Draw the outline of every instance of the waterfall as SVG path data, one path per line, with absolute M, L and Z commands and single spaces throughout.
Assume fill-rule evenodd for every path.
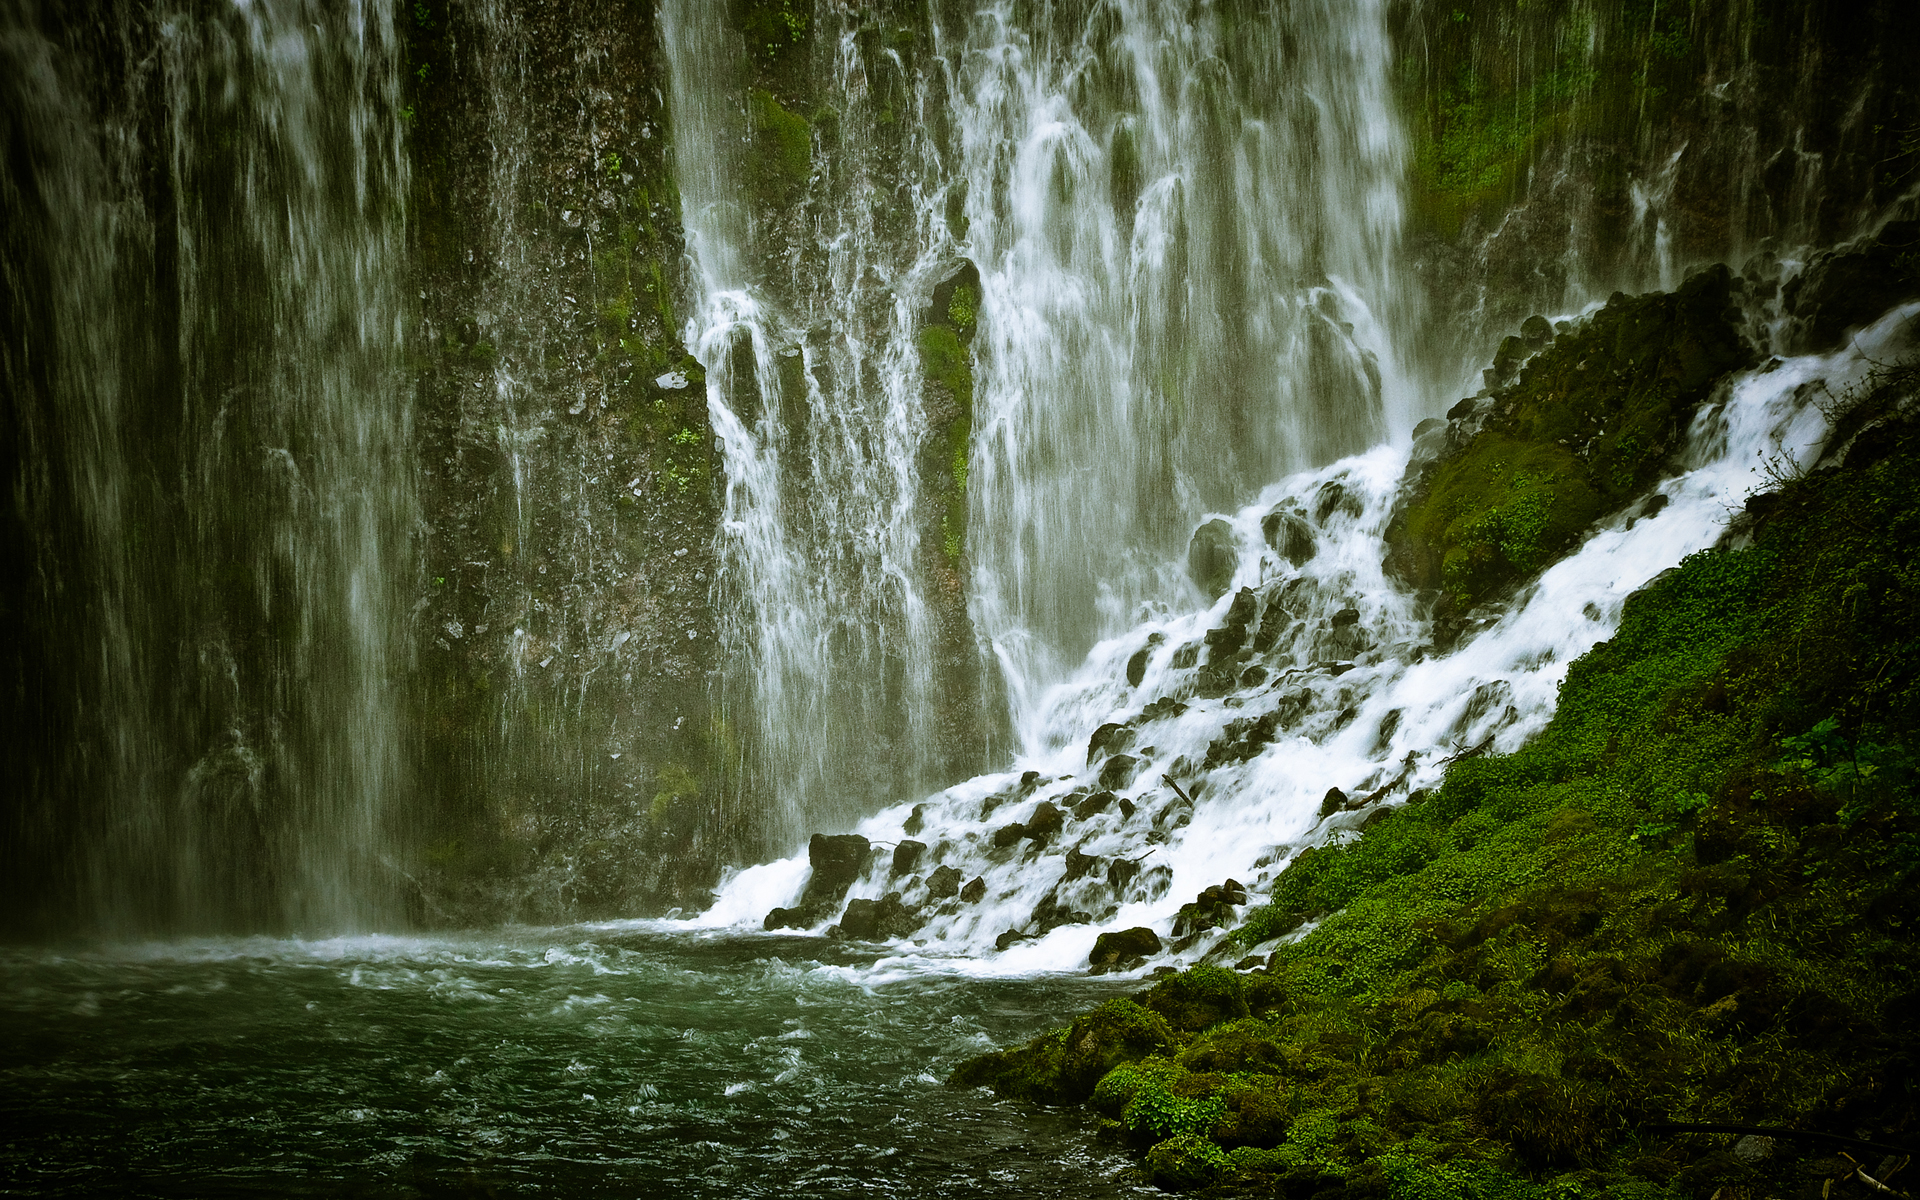
M 43 747 L 13 771 L 15 838 L 33 873 L 10 883 L 29 913 L 131 929 L 364 926 L 393 916 L 396 882 L 381 861 L 403 766 L 399 716 L 416 514 L 409 459 L 410 409 L 401 375 L 404 160 L 399 132 L 399 50 L 386 7 L 269 0 L 249 4 L 169 3 L 80 21 L 24 0 L 0 14 L 0 73 L 15 164 L 6 181 L 4 273 L 11 311 L 0 368 L 14 411 L 8 549 L 29 575 L 10 620 L 7 724 Z
M 1143 608 L 1194 600 L 1183 573 L 1164 566 L 1202 517 L 1285 473 L 1352 453 L 1413 424 L 1398 348 L 1417 307 L 1391 277 L 1400 219 L 1401 142 L 1389 94 L 1383 5 L 1307 5 L 1283 23 L 1164 3 L 1111 3 L 1085 14 L 1002 2 L 946 25 L 933 14 L 894 37 L 819 5 L 813 55 L 832 117 L 802 203 L 765 201 L 770 166 L 741 147 L 780 122 L 806 123 L 742 79 L 743 50 L 714 5 L 667 3 L 662 28 L 672 67 L 678 173 L 700 294 L 687 337 L 701 361 L 728 478 L 716 599 L 724 615 L 727 707 L 752 721 L 748 789 L 771 795 L 770 849 L 985 760 L 948 753 L 956 742 L 984 748 L 1009 724 L 1028 739 L 1035 703 L 1096 641 L 1136 622 Z M 973 658 L 978 708 L 956 723 L 940 711 L 974 682 L 941 666 L 943 656 Z M 781 228 L 799 210 L 804 237 Z
M 922 455 L 927 440 L 918 310 L 956 254 L 942 227 L 944 182 L 926 166 L 936 150 L 912 134 L 904 147 L 883 145 L 875 131 L 882 114 L 870 72 L 899 72 L 900 61 L 863 52 L 856 18 L 816 32 L 831 63 L 842 143 L 839 160 L 814 186 L 827 192 L 807 233 L 815 251 L 788 273 L 766 264 L 780 244 L 766 209 L 751 198 L 769 186 L 767 164 L 750 165 L 737 149 L 758 122 L 806 123 L 764 92 L 746 93 L 734 64 L 744 56 L 719 7 L 692 0 L 669 0 L 663 7 L 662 36 L 672 64 L 675 156 L 698 292 L 686 339 L 706 369 L 707 406 L 727 475 L 714 595 L 724 637 L 721 707 L 748 740 L 740 788 L 771 803 L 741 818 L 758 824 L 765 848 L 784 848 L 817 824 L 847 824 L 902 787 L 930 786 L 942 761 L 971 758 L 941 735 L 935 590 L 959 588 L 924 533 Z M 930 99 L 930 79 L 906 79 L 912 99 L 896 119 L 915 129 Z
M 952 54 L 963 92 L 957 115 L 968 198 L 968 251 L 980 266 L 983 288 L 971 495 L 976 620 L 1007 676 L 1030 750 L 1035 702 L 1100 640 L 1135 624 L 1147 609 L 1197 601 L 1182 571 L 1165 569 L 1206 513 L 1236 506 L 1266 482 L 1406 433 L 1417 415 L 1399 363 L 1416 314 L 1393 274 L 1401 219 L 1402 137 L 1389 86 L 1390 45 L 1383 3 L 1305 3 L 1259 17 L 1143 0 L 1095 6 L 1083 21 L 1063 10 L 1023 23 L 1027 5 L 991 5 Z

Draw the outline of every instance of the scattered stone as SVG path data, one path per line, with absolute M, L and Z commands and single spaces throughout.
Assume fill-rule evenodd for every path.
M 1283 558 L 1296 567 L 1303 565 L 1317 553 L 1317 544 L 1310 525 L 1297 511 L 1277 509 L 1262 519 L 1262 533 L 1268 545 Z
M 1026 837 L 1028 833 L 1027 826 L 1023 823 L 1014 823 L 997 829 L 992 836 L 992 844 L 997 849 L 1015 845 Z
M 1044 844 L 1061 831 L 1064 825 L 1064 813 L 1050 801 L 1042 801 L 1036 807 L 1026 824 L 1024 836 L 1037 843 Z
M 1138 862 L 1125 859 L 1115 859 L 1110 863 L 1107 874 L 1108 884 L 1117 892 L 1123 891 L 1131 881 L 1140 875 L 1141 868 Z
M 871 844 L 867 838 L 856 834 L 834 835 L 814 834 L 809 843 L 809 857 L 812 873 L 802 898 L 802 908 L 823 904 L 830 906 L 838 903 L 866 868 L 871 852 Z
M 1079 821 L 1084 821 L 1104 811 L 1114 803 L 1117 798 L 1113 792 L 1108 789 L 1093 793 L 1079 802 L 1073 809 L 1073 817 Z
M 844 936 L 856 940 L 874 940 L 879 914 L 879 901 L 871 899 L 856 899 L 849 901 L 837 927 Z
M 1345 809 L 1348 802 L 1348 797 L 1341 789 L 1334 787 L 1329 789 L 1323 798 L 1320 808 L 1320 817 L 1325 818 Z
M 1141 759 L 1131 755 L 1121 754 L 1110 759 L 1103 768 L 1098 780 L 1101 789 L 1117 791 L 1130 785 L 1144 764 Z
M 903 840 L 896 846 L 891 863 L 891 876 L 896 877 L 910 874 L 916 870 L 927 849 L 924 843 L 913 840 Z
M 1135 730 L 1118 722 L 1110 722 L 1100 726 L 1090 737 L 1086 761 L 1089 766 L 1102 754 L 1118 754 L 1131 746 L 1135 736 Z
M 1151 655 L 1152 647 L 1144 647 L 1129 658 L 1126 670 L 1126 677 L 1130 687 L 1138 687 L 1144 679 L 1145 671 Z
M 983 876 L 977 876 L 964 886 L 960 892 L 959 897 L 963 903 L 976 903 L 985 897 L 987 889 Z
M 930 898 L 942 900 L 952 898 L 959 894 L 961 883 L 961 875 L 957 868 L 944 864 L 934 869 L 926 881 Z
M 925 827 L 925 811 L 926 805 L 923 803 L 915 805 L 909 817 L 903 824 L 904 832 L 911 836 L 919 834 Z
M 1011 946 L 1023 941 L 1032 940 L 1032 935 L 1020 930 L 1010 929 L 1000 934 L 995 941 L 995 950 L 1003 952 Z
M 1099 857 L 1085 854 L 1076 847 L 1068 851 L 1066 859 L 1066 870 L 1061 882 L 1073 882 L 1094 872 L 1104 860 Z
M 1760 1135 L 1746 1135 L 1737 1140 L 1732 1148 L 1734 1157 L 1745 1163 L 1754 1164 L 1771 1157 L 1774 1151 L 1774 1139 Z
M 1175 669 L 1189 669 L 1197 664 L 1200 647 L 1198 644 L 1189 644 L 1176 649 L 1170 663 L 1171 667 Z
M 1240 685 L 1244 688 L 1249 688 L 1257 686 L 1266 681 L 1269 673 L 1264 666 L 1255 665 L 1247 669 L 1240 677 Z

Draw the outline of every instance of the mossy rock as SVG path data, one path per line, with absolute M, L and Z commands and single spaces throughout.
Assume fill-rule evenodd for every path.
M 1478 433 L 1442 461 L 1396 512 L 1387 534 L 1389 569 L 1416 588 L 1441 588 L 1455 606 L 1466 608 L 1546 566 L 1575 545 L 1591 524 L 1644 492 L 1668 466 L 1695 411 L 1724 375 L 1752 363 L 1753 353 L 1739 330 L 1731 274 L 1722 265 L 1698 273 L 1675 292 L 1615 298 L 1579 331 L 1563 337 L 1527 362 L 1515 383 L 1492 394 L 1492 410 Z
M 1070 1027 L 1045 1034 L 1020 1048 L 981 1056 L 962 1064 L 948 1080 L 951 1086 L 988 1086 L 1000 1095 L 1050 1105 L 1080 1104 L 1092 1097 L 1099 1081 L 1117 1066 L 1166 1048 L 1174 1041 L 1174 1032 L 1161 1016 L 1126 999 L 1114 999 L 1077 1019 Z
M 1199 1031 L 1224 1021 L 1248 1016 L 1250 1012 L 1241 978 L 1234 972 L 1218 966 L 1198 966 L 1163 979 L 1142 998 L 1142 1005 L 1162 1015 L 1175 1030 Z
M 1233 1169 L 1233 1163 L 1217 1144 L 1192 1134 L 1181 1134 L 1158 1143 L 1147 1153 L 1144 1169 L 1149 1182 L 1164 1190 L 1175 1191 L 1198 1190 L 1215 1182 Z
M 750 104 L 755 134 L 756 157 L 762 168 L 760 179 L 769 199 L 778 199 L 807 181 L 811 170 L 812 128 L 806 118 L 790 111 L 770 92 L 756 89 L 750 93 Z

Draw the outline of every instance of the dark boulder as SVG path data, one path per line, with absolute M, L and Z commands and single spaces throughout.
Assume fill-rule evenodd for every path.
M 1117 754 L 1129 748 L 1133 742 L 1136 732 L 1131 728 L 1118 722 L 1109 722 L 1100 726 L 1090 737 L 1086 761 L 1089 766 L 1103 754 Z
M 879 901 L 871 899 L 855 899 L 848 902 L 846 908 L 837 925 L 844 936 L 856 940 L 870 940 L 874 939 L 879 913 Z
M 1009 929 L 1001 933 L 995 940 L 995 950 L 1003 952 L 1013 945 L 1023 941 L 1033 940 L 1033 935 L 1021 930 Z
M 1795 353 L 1821 352 L 1838 345 L 1849 331 L 1871 323 L 1901 301 L 1920 298 L 1920 257 L 1912 252 L 1920 242 L 1920 220 L 1888 223 L 1880 232 L 1815 256 L 1804 271 L 1781 289 L 1785 310 L 1796 319 L 1788 348 Z
M 1144 679 L 1144 675 L 1152 652 L 1152 647 L 1143 647 L 1129 658 L 1126 669 L 1126 677 L 1130 687 L 1138 687 Z
M 1278 554 L 1297 568 L 1310 560 L 1317 552 L 1317 544 L 1311 527 L 1302 515 L 1293 510 L 1277 509 L 1262 519 L 1262 533 L 1268 545 Z
M 987 889 L 983 876 L 977 876 L 961 889 L 959 897 L 963 903 L 976 903 L 985 897 Z
M 927 849 L 926 844 L 913 840 L 902 840 L 896 847 L 892 858 L 891 875 L 895 877 L 907 875 L 915 871 Z
M 1100 857 L 1086 854 L 1076 847 L 1070 850 L 1066 857 L 1066 869 L 1061 882 L 1072 882 L 1096 872 L 1105 860 Z
M 1216 599 L 1226 591 L 1238 566 L 1238 550 L 1232 527 L 1226 520 L 1217 518 L 1200 526 L 1194 533 L 1190 542 L 1188 558 L 1188 574 L 1198 588 L 1211 599 Z
M 925 828 L 925 804 L 916 804 L 907 820 L 903 824 L 904 832 L 910 836 L 917 835 Z
M 1329 789 L 1323 798 L 1320 808 L 1320 816 L 1324 818 L 1345 809 L 1348 803 L 1348 797 L 1341 789 L 1334 787 Z
M 836 905 L 865 870 L 871 854 L 871 844 L 867 838 L 856 834 L 836 835 L 814 834 L 809 843 L 809 857 L 812 873 L 802 898 L 801 908 Z
M 1027 826 L 1023 823 L 1013 823 L 996 829 L 992 836 L 992 843 L 995 848 L 1003 848 L 1014 845 L 1028 836 Z
M 1123 960 L 1150 957 L 1161 952 L 1163 943 L 1155 932 L 1145 927 L 1136 927 L 1121 931 L 1110 931 L 1099 934 L 1088 962 L 1094 967 L 1110 966 Z
M 927 880 L 929 896 L 934 899 L 948 899 L 958 896 L 961 884 L 961 874 L 955 867 L 943 864 L 932 871 Z
M 808 919 L 807 913 L 799 908 L 788 908 L 776 907 L 769 912 L 763 921 L 763 929 L 769 931 L 786 928 L 799 929 L 809 928 L 815 922 Z
M 1042 801 L 1037 805 L 1025 825 L 1025 837 L 1039 844 L 1044 844 L 1061 831 L 1064 826 L 1064 815 L 1059 808 L 1049 801 Z
M 1117 797 L 1111 790 L 1102 790 L 1088 796 L 1074 806 L 1073 815 L 1076 820 L 1084 821 L 1104 811 L 1113 804 Z
M 1145 764 L 1133 755 L 1120 754 L 1110 759 L 1103 768 L 1098 781 L 1101 788 L 1107 790 L 1118 790 L 1127 787 L 1134 779 Z

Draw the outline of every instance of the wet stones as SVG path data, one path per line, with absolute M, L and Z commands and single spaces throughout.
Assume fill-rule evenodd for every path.
M 1200 526 L 1194 533 L 1190 542 L 1188 558 L 1188 572 L 1195 585 L 1212 600 L 1225 593 L 1238 566 L 1238 548 L 1231 525 L 1224 519 L 1216 518 Z
M 1299 511 L 1287 508 L 1277 508 L 1262 519 L 1262 534 L 1270 548 L 1296 567 L 1302 566 L 1317 553 L 1317 544 L 1311 527 Z
M 1152 652 L 1152 647 L 1148 646 L 1141 649 L 1129 658 L 1126 670 L 1126 677 L 1130 687 L 1138 687 L 1144 679 L 1144 675 Z
M 1144 722 L 1175 718 L 1184 714 L 1188 707 L 1180 701 L 1169 697 L 1162 697 L 1146 705 L 1142 711 L 1140 719 Z
M 1077 847 L 1068 851 L 1066 858 L 1066 869 L 1061 882 L 1069 883 L 1095 873 L 1104 861 L 1100 857 L 1084 854 Z
M 892 858 L 890 874 L 894 877 L 909 875 L 916 870 L 927 849 L 926 844 L 913 840 L 902 840 L 896 847 Z
M 764 920 L 763 929 L 810 928 L 830 915 L 866 868 L 873 848 L 868 839 L 857 834 L 835 835 L 814 834 L 809 843 L 809 860 L 812 872 L 799 903 L 795 908 L 774 908 Z
M 904 832 L 910 836 L 916 836 L 925 829 L 925 813 L 926 805 L 922 803 L 914 806 L 910 815 L 903 825 Z
M 1117 798 L 1114 792 L 1106 790 L 1091 794 L 1079 802 L 1072 810 L 1074 818 L 1078 821 L 1085 821 L 1109 808 Z
M 1235 916 L 1234 908 L 1245 905 L 1248 899 L 1244 886 L 1229 878 L 1221 884 L 1211 886 L 1199 893 L 1195 900 L 1184 905 L 1177 912 L 1172 929 L 1173 936 L 1178 938 L 1191 934 L 1232 924 Z
M 969 882 L 960 890 L 959 899 L 964 903 L 977 903 L 985 897 L 987 889 L 983 876 L 977 876 Z
M 1133 755 L 1121 754 L 1110 759 L 1104 766 L 1098 779 L 1099 786 L 1104 790 L 1117 791 L 1130 785 L 1143 767 L 1143 761 Z
M 1348 805 L 1349 801 L 1346 793 L 1337 787 L 1331 787 L 1324 796 L 1320 806 L 1320 815 L 1323 819 L 1345 809 Z
M 1136 731 L 1125 725 L 1110 721 L 1097 728 L 1089 740 L 1086 763 L 1091 766 L 1102 754 L 1119 754 L 1132 746 Z
M 927 887 L 930 898 L 937 900 L 949 899 L 958 895 L 961 887 L 961 875 L 957 868 L 944 864 L 936 868 L 927 878 Z
M 1059 808 L 1049 801 L 1042 801 L 1037 806 L 1026 824 L 1025 836 L 1038 844 L 1044 844 L 1061 831 L 1064 826 L 1064 815 Z
M 1146 927 L 1135 927 L 1122 931 L 1111 931 L 1100 934 L 1089 957 L 1089 964 L 1094 974 L 1131 970 L 1144 963 L 1145 959 L 1161 952 L 1162 942 L 1158 935 Z
M 900 939 L 910 936 L 925 923 L 918 911 L 907 906 L 899 892 L 890 892 L 879 900 L 859 899 L 849 901 L 839 923 L 828 930 L 828 936 L 867 941 Z
M 1169 665 L 1174 669 L 1189 669 L 1197 665 L 1200 646 L 1197 644 L 1190 644 L 1176 648 Z
M 1252 648 L 1259 653 L 1266 653 L 1272 650 L 1281 634 L 1292 621 L 1291 613 L 1275 598 L 1268 601 L 1252 641 Z

